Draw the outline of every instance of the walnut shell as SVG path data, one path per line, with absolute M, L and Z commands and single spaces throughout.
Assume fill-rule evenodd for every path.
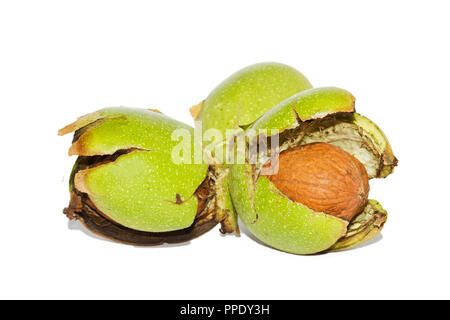
M 277 173 L 268 177 L 282 193 L 294 201 L 299 202 L 312 209 L 345 219 L 350 220 L 357 214 L 363 210 L 367 202 L 369 190 L 368 176 L 364 165 L 354 157 L 345 151 L 331 144 L 325 143 L 312 143 L 281 152 L 279 156 L 279 169 Z

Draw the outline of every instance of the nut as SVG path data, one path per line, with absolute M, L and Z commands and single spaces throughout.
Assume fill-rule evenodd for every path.
M 333 145 L 326 143 L 313 143 L 286 150 L 279 155 L 278 164 L 279 169 L 277 173 L 268 177 L 271 182 L 290 199 L 303 204 L 311 209 L 345 219 L 349 221 L 366 206 L 369 190 L 368 176 L 366 170 L 359 160 L 348 153 Z
M 157 245 L 165 242 L 172 243 L 187 241 L 206 232 L 224 219 L 217 204 L 225 198 L 216 172 L 206 164 L 193 164 L 193 159 L 188 163 L 177 164 L 172 161 L 171 154 L 175 146 L 181 142 L 170 139 L 172 132 L 177 129 L 183 129 L 193 134 L 193 128 L 155 111 L 125 108 L 107 108 L 82 117 L 72 124 L 60 130 L 60 135 L 75 131 L 74 140 L 69 153 L 79 156 L 74 166 L 70 180 L 71 200 L 68 208 L 63 211 L 71 219 L 78 219 L 92 232 L 119 242 L 140 245 Z M 186 146 L 193 149 L 192 141 Z
M 229 185 L 232 202 L 239 217 L 249 230 L 261 241 L 279 250 L 297 254 L 311 254 L 332 250 L 343 250 L 360 244 L 376 236 L 382 230 L 388 214 L 376 200 L 367 200 L 369 188 L 367 179 L 386 177 L 392 172 L 397 163 L 387 139 L 378 127 L 368 119 L 356 113 L 354 107 L 355 98 L 347 91 L 339 88 L 328 87 L 305 90 L 283 101 L 267 112 L 247 129 L 248 140 L 260 139 L 261 134 L 259 130 L 278 131 L 279 148 L 274 154 L 280 154 L 279 173 L 274 176 L 266 176 L 262 169 L 267 165 L 268 157 L 262 156 L 256 164 L 248 159 L 246 163 L 232 166 Z M 269 159 L 273 159 L 273 155 L 269 155 Z

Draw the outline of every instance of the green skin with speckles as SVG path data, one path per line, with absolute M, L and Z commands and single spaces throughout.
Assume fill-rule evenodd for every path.
M 198 119 L 202 121 L 203 129 L 205 131 L 211 128 L 217 129 L 221 131 L 225 138 L 225 129 L 235 129 L 240 127 L 244 127 L 252 123 L 269 110 L 285 99 L 301 91 L 312 88 L 312 86 L 303 74 L 291 67 L 280 63 L 259 63 L 245 68 L 237 72 L 229 77 L 216 87 L 209 95 L 203 103 Z
M 130 150 L 131 152 L 121 155 L 114 161 L 76 172 L 75 187 L 87 193 L 98 209 L 112 220 L 131 229 L 150 232 L 164 232 L 183 229 L 191 226 L 197 213 L 198 199 L 193 194 L 206 177 L 208 164 L 175 164 L 171 158 L 172 149 L 181 142 L 171 139 L 172 132 L 177 129 L 185 129 L 193 136 L 193 128 L 159 113 L 146 110 L 123 108 L 107 108 L 82 117 L 72 125 L 73 131 L 85 127 L 84 131 L 71 149 L 72 153 L 83 156 L 108 155 L 120 150 Z M 191 139 L 189 146 L 193 150 L 193 139 Z M 193 153 L 191 163 L 194 163 Z
M 231 172 L 231 192 L 234 204 L 241 220 L 249 229 L 255 235 L 263 242 L 273 247 L 287 252 L 303 254 L 310 254 L 328 249 L 341 237 L 345 234 L 348 222 L 323 213 L 315 212 L 301 204 L 290 200 L 279 192 L 275 186 L 265 177 L 260 177 L 255 184 L 247 179 L 251 176 L 251 165 L 234 165 Z

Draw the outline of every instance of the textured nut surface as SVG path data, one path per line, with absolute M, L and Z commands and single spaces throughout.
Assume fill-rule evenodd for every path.
M 282 193 L 294 201 L 299 202 L 316 211 L 322 212 L 348 220 L 352 219 L 357 213 L 361 212 L 366 205 L 369 191 L 368 176 L 365 168 L 355 157 L 335 146 L 327 143 L 313 143 L 286 150 L 279 155 L 279 169 L 277 173 L 268 177 Z

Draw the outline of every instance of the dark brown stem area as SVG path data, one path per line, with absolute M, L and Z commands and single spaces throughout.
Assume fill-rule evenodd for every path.
M 368 176 L 364 165 L 353 156 L 332 144 L 324 143 L 313 143 L 289 149 L 280 153 L 278 161 L 278 172 L 268 176 L 278 189 L 291 199 L 304 205 L 316 211 L 322 212 L 348 220 L 351 220 L 354 216 L 362 211 L 367 202 L 369 190 Z M 270 167 L 270 163 L 264 167 Z

